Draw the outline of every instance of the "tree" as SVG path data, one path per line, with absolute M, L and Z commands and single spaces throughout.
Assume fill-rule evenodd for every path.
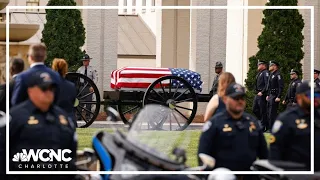
M 46 45 L 48 50 L 47 57 L 45 63 L 50 66 L 54 58 L 61 58 L 65 59 L 68 63 L 69 67 L 69 71 L 74 72 L 82 65 L 80 60 L 83 53 L 80 48 L 82 47 L 85 41 L 85 29 L 83 24 L 80 10 L 76 9 L 46 9 L 46 19 L 47 21 L 44 25 L 44 29 L 42 32 L 42 37 L 41 41 Z M 47 6 L 76 6 L 75 0 L 49 0 Z
M 282 96 L 282 101 L 288 87 L 290 80 L 289 72 L 292 68 L 298 70 L 301 75 L 302 70 L 300 61 L 304 58 L 304 53 L 302 50 L 304 37 L 302 33 L 304 26 L 304 21 L 301 15 L 297 9 L 267 9 L 263 11 L 264 17 L 261 22 L 264 26 L 262 33 L 258 38 L 258 45 L 259 51 L 253 56 L 249 58 L 249 70 L 247 74 L 247 78 L 245 81 L 248 92 L 248 97 L 247 110 L 252 112 L 252 105 L 253 99 L 256 93 L 255 90 L 255 77 L 257 73 L 257 66 L 258 60 L 263 60 L 267 62 L 274 60 L 278 61 L 280 65 L 280 71 L 285 83 L 285 87 Z M 270 6 L 297 6 L 297 0 L 271 0 L 265 5 Z M 280 107 L 280 111 L 283 111 L 284 107 Z

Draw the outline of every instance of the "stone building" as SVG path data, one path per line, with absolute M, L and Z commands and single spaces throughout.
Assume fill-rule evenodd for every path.
M 128 6 L 117 10 L 107 10 L 87 9 L 81 10 L 84 24 L 86 29 L 86 40 L 83 48 L 92 56 L 93 60 L 91 64 L 97 68 L 100 77 L 97 85 L 101 92 L 110 90 L 110 74 L 112 70 L 125 66 L 178 67 L 190 69 L 200 73 L 204 82 L 202 93 L 208 93 L 214 77 L 214 66 L 216 61 L 222 61 L 226 71 L 232 72 L 235 76 L 237 82 L 244 84 L 249 66 L 248 58 L 258 52 L 257 39 L 263 28 L 261 21 L 263 17 L 262 10 L 228 10 L 224 9 L 214 10 L 168 10 L 152 9 L 153 6 L 264 6 L 267 0 L 174 0 L 167 1 L 157 0 L 94 0 L 90 1 L 76 0 L 78 6 Z M 17 11 L 13 10 L 11 14 L 11 22 L 20 23 L 36 23 L 41 24 L 38 33 L 28 40 L 10 45 L 10 56 L 19 56 L 25 58 L 26 48 L 30 43 L 39 42 L 41 35 L 41 30 L 45 21 L 45 10 L 33 11 Z M 311 56 L 310 10 L 300 10 L 305 22 L 303 33 L 305 37 L 304 46 L 305 57 L 302 61 L 304 78 L 310 80 Z M 299 6 L 314 6 L 315 10 L 315 67 L 320 68 L 320 2 L 316 0 L 299 0 Z M 10 0 L 9 5 L 45 5 L 49 0 Z M 203 110 L 204 104 L 199 107 L 199 113 Z M 142 6 L 152 7 L 147 9 Z

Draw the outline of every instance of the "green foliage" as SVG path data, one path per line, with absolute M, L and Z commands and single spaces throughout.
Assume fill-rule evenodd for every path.
M 280 71 L 285 83 L 285 87 L 283 92 L 281 101 L 282 101 L 288 87 L 290 81 L 290 77 L 289 73 L 291 69 L 297 69 L 301 75 L 302 70 L 300 61 L 304 58 L 304 53 L 302 50 L 304 37 L 302 33 L 304 26 L 304 21 L 301 15 L 297 9 L 290 9 L 286 10 L 280 9 L 275 10 L 273 9 L 267 9 L 263 11 L 264 17 L 261 22 L 264 26 L 262 33 L 258 38 L 258 45 L 259 51 L 253 56 L 249 58 L 249 70 L 247 74 L 247 78 L 245 81 L 248 91 L 248 99 L 247 108 L 248 112 L 252 112 L 252 104 L 255 93 L 255 77 L 257 73 L 257 63 L 259 59 L 269 62 L 271 60 L 276 60 L 280 65 Z M 296 6 L 298 2 L 295 0 L 269 0 L 271 1 L 265 5 L 269 6 Z M 279 110 L 283 111 L 285 107 L 280 106 Z
M 50 66 L 54 58 L 61 58 L 65 59 L 68 63 L 69 67 L 69 71 L 74 72 L 82 65 L 80 60 L 83 53 L 80 48 L 82 47 L 85 41 L 85 29 L 83 24 L 80 10 L 76 9 L 46 9 L 46 19 L 47 21 L 42 32 L 43 39 L 42 37 L 41 41 L 47 45 L 48 51 L 46 62 L 45 61 L 46 65 Z M 47 6 L 76 6 L 75 0 L 49 0 Z

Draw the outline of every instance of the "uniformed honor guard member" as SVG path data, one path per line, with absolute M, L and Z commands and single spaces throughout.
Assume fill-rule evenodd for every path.
M 289 108 L 296 105 L 297 101 L 296 100 L 296 91 L 297 87 L 301 84 L 301 81 L 298 76 L 299 75 L 298 71 L 292 69 L 290 73 L 290 77 L 291 81 L 288 88 L 285 98 L 282 103 L 283 104 L 287 104 L 287 108 Z
M 320 81 L 319 77 L 320 71 L 315 69 L 314 70 L 314 79 L 315 87 L 320 88 Z
M 267 90 L 268 91 L 266 99 L 267 101 L 268 117 L 269 123 L 269 127 L 272 127 L 275 120 L 277 116 L 277 112 L 281 96 L 284 86 L 284 82 L 282 77 L 278 69 L 279 69 L 279 64 L 275 61 L 270 61 L 269 64 L 269 72 L 270 70 L 269 76 Z
M 28 78 L 26 83 L 28 88 L 27 91 L 29 99 L 15 106 L 10 109 L 9 134 L 10 148 L 10 170 L 23 171 L 75 171 L 76 169 L 75 163 L 76 159 L 77 143 L 75 131 L 75 126 L 73 122 L 61 108 L 54 104 L 54 97 L 57 84 L 53 80 L 50 74 L 44 71 L 37 71 Z M 70 150 L 68 153 L 64 154 L 65 159 L 69 159 L 70 160 L 60 162 L 54 158 L 52 160 L 44 162 L 43 160 L 34 161 L 32 158 L 27 161 L 23 161 L 26 157 L 22 155 L 24 148 L 28 153 L 30 149 L 36 152 L 43 149 L 51 149 L 58 153 L 60 152 L 57 151 Z M 57 179 L 64 179 L 64 176 L 56 178 Z M 45 152 L 44 157 L 46 157 L 49 152 Z
M 219 79 L 220 76 L 223 70 L 223 66 L 221 62 L 216 62 L 215 69 L 215 73 L 217 74 L 215 78 L 214 79 L 212 87 L 209 93 L 212 96 L 216 94 L 218 89 Z
M 83 63 L 83 67 L 82 65 L 76 72 L 84 75 L 88 77 L 96 84 L 97 84 L 98 80 L 98 76 L 97 72 L 93 67 L 88 64 L 90 64 L 90 60 L 92 59 L 88 54 L 84 54 L 83 58 L 81 59 Z M 91 86 L 85 84 L 81 78 L 80 83 L 81 83 L 80 88 L 81 90 L 84 86 L 84 89 L 81 94 L 83 96 L 84 96 L 94 91 L 93 87 L 89 87 Z M 92 101 L 92 94 L 89 95 L 85 97 L 85 101 Z M 85 108 L 90 111 L 91 111 L 91 104 L 86 104 L 86 106 Z M 86 110 L 86 118 L 90 118 L 90 112 L 89 114 Z M 85 51 L 83 52 L 85 53 Z
M 309 81 L 305 81 L 297 88 L 296 97 L 298 105 L 287 110 L 279 115 L 272 128 L 272 134 L 269 139 L 270 145 L 270 150 L 269 159 L 272 160 L 289 161 L 293 162 L 302 163 L 310 170 L 311 155 L 311 139 L 310 122 L 311 102 L 310 100 L 311 96 L 311 90 Z
M 214 116 L 204 125 L 199 144 L 198 153 L 203 153 L 213 157 L 216 161 L 215 168 L 223 167 L 235 171 L 249 171 L 250 167 L 257 157 L 261 159 L 267 159 L 268 153 L 267 146 L 262 127 L 257 119 L 244 111 L 246 105 L 245 98 L 245 89 L 240 85 L 235 83 L 231 83 L 226 90 L 226 96 L 223 98 L 227 109 L 219 113 Z
M 258 119 L 261 120 L 263 127 L 264 125 L 264 130 L 270 129 L 269 128 L 267 114 L 266 110 L 267 104 L 266 100 L 267 88 L 269 73 L 267 67 L 267 63 L 264 61 L 259 61 L 258 64 L 258 71 L 259 71 L 256 77 L 256 84 L 255 89 L 257 94 L 256 95 L 254 99 L 253 108 L 253 112 Z

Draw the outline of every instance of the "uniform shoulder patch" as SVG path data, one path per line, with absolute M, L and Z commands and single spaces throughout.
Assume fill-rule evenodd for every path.
M 211 121 L 209 121 L 205 123 L 202 129 L 202 132 L 206 132 L 209 128 L 210 130 L 210 128 L 212 125 Z
M 276 120 L 272 128 L 272 133 L 275 133 L 279 131 L 282 125 L 282 122 L 280 120 Z
M 265 72 L 267 78 L 269 75 L 268 71 L 266 74 Z
M 281 75 L 278 75 L 278 79 L 280 80 L 281 79 Z

